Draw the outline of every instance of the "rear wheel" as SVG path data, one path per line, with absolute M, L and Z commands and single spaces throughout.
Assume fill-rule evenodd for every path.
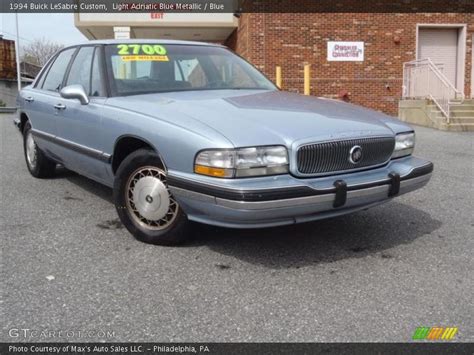
M 29 122 L 27 122 L 24 127 L 23 134 L 23 140 L 25 160 L 27 165 L 28 169 L 33 176 L 37 178 L 44 178 L 53 176 L 55 171 L 56 163 L 50 159 L 40 150 L 35 141 L 33 135 L 31 131 L 31 126 Z
M 188 219 L 168 189 L 165 170 L 159 156 L 151 150 L 141 149 L 132 153 L 122 162 L 117 171 L 114 186 L 114 201 L 120 220 L 131 233 L 139 240 L 147 243 L 165 245 L 174 245 L 183 242 L 187 237 Z

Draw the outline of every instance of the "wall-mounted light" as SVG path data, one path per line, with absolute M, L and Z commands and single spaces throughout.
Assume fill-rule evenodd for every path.
M 341 89 L 338 94 L 338 98 L 341 100 L 348 102 L 351 100 L 351 93 L 345 89 Z

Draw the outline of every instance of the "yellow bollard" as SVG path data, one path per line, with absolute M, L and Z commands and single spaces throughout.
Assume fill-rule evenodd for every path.
M 282 87 L 282 71 L 280 66 L 276 66 L 276 84 L 279 89 L 283 88 Z
M 126 63 L 120 63 L 119 68 L 118 78 L 121 79 L 126 79 L 127 77 L 127 68 Z
M 304 67 L 304 95 L 310 95 L 310 64 L 306 64 Z

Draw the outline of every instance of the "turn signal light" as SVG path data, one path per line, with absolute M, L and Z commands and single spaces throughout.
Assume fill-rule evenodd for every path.
M 217 168 L 207 166 L 199 165 L 195 165 L 194 169 L 195 173 L 216 177 L 231 177 L 233 174 L 233 170 L 231 169 Z

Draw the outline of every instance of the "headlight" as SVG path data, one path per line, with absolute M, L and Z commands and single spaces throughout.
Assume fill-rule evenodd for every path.
M 196 156 L 194 168 L 195 173 L 216 177 L 226 178 L 243 177 L 258 176 L 282 174 L 288 173 L 288 156 L 287 149 L 283 146 L 264 146 L 262 147 L 254 147 L 224 150 L 208 150 L 202 151 Z
M 415 134 L 416 133 L 412 132 L 411 133 L 407 133 L 397 134 L 396 137 L 395 147 L 394 151 L 392 155 L 392 159 L 410 155 L 412 154 L 414 149 L 415 143 Z

